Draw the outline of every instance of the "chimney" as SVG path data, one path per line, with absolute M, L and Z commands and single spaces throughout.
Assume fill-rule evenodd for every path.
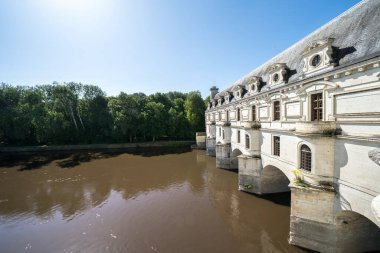
M 210 89 L 211 93 L 210 100 L 213 100 L 215 96 L 218 92 L 219 89 L 215 86 L 212 86 Z

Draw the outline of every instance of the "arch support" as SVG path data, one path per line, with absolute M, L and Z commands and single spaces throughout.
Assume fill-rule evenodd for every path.
M 338 192 L 308 187 L 291 185 L 291 207 L 290 228 L 289 243 L 295 245 L 321 252 L 361 252 L 376 251 L 380 250 L 380 229 L 374 222 L 360 214 L 353 211 L 342 210 L 342 205 Z
M 262 168 L 262 162 L 260 157 L 244 156 L 239 156 L 239 190 L 261 195 L 266 194 L 270 194 L 290 191 L 289 186 L 290 182 L 286 175 L 278 168 L 272 165 L 268 165 Z

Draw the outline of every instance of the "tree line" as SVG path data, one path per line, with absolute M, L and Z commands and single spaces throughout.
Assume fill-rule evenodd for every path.
M 114 143 L 148 141 L 162 139 L 178 140 L 193 139 L 196 131 L 204 131 L 204 119 L 205 103 L 199 91 L 184 93 L 179 92 L 157 93 L 150 95 L 139 93 L 129 94 L 122 92 L 117 96 L 106 96 L 105 92 L 97 86 L 71 82 L 62 84 L 40 85 L 31 87 L 27 86 L 14 86 L 2 83 L 0 87 L 0 145 L 36 145 L 69 144 Z

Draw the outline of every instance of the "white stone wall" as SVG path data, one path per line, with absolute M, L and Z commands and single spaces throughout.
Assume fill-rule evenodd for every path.
M 214 120 L 216 124 L 216 143 L 231 143 L 231 152 L 237 148 L 246 156 L 261 155 L 262 169 L 269 165 L 278 167 L 288 178 L 293 179 L 294 175 L 291 171 L 300 167 L 300 146 L 305 143 L 312 151 L 312 172 L 302 172 L 303 179 L 309 183 L 318 185 L 322 182 L 334 183 L 335 188 L 341 198 L 337 205 L 342 209 L 350 208 L 375 222 L 374 216 L 370 208 L 371 201 L 380 193 L 380 168 L 368 158 L 368 152 L 376 148 L 380 148 L 380 57 L 338 69 L 287 85 L 279 85 L 264 92 L 250 93 L 248 97 L 238 99 L 234 98 L 227 104 L 207 109 L 206 121 L 210 122 Z M 311 96 L 316 93 L 323 93 L 323 120 L 319 122 L 311 122 L 311 116 L 312 105 Z M 261 129 L 254 134 L 253 130 L 244 128 L 244 123 L 252 121 L 252 105 L 256 106 L 256 120 L 261 124 Z M 273 156 L 273 136 L 279 136 L 281 141 L 281 149 L 280 156 Z M 280 101 L 281 109 L 281 116 L 279 121 L 273 121 L 273 101 Z M 250 135 L 250 149 L 245 149 L 245 134 Z M 225 133 L 224 139 L 219 134 L 219 128 L 223 129 Z M 240 121 L 237 120 L 237 108 L 240 108 Z M 237 131 L 241 134 L 240 143 L 237 142 Z

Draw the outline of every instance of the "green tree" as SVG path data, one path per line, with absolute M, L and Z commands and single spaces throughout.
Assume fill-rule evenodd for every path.
M 205 122 L 204 113 L 206 108 L 203 100 L 199 91 L 193 91 L 195 92 L 190 92 L 187 96 L 184 107 L 185 107 L 186 117 L 191 127 L 193 134 L 198 131 L 204 131 L 205 129 Z

